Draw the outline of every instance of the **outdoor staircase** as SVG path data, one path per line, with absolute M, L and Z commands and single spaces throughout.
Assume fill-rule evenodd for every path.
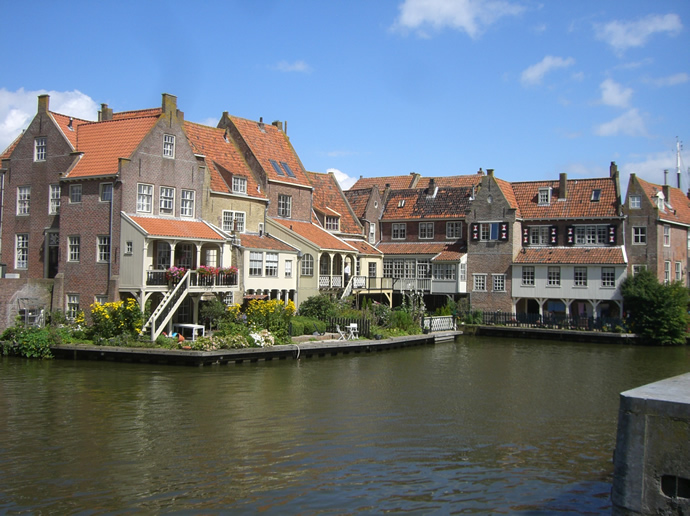
M 168 291 L 142 328 L 141 335 L 145 334 L 150 327 L 151 333 L 151 342 L 155 341 L 168 324 L 186 296 L 189 287 L 191 271 L 189 269 L 173 289 Z

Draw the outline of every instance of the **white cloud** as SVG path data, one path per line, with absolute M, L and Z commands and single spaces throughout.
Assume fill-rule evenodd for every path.
M 677 176 L 675 170 L 675 152 L 670 149 L 666 151 L 648 154 L 619 165 L 619 170 L 623 173 L 629 174 L 634 173 L 639 177 L 655 184 L 664 184 L 664 170 L 669 170 L 668 183 L 673 186 L 677 186 Z M 686 190 L 688 186 L 687 177 L 681 176 L 681 187 Z
M 649 79 L 646 81 L 655 86 L 659 87 L 663 87 L 672 86 L 685 83 L 690 81 L 690 75 L 686 73 L 679 73 L 670 76 L 659 78 L 653 79 Z
M 327 173 L 333 173 L 340 186 L 342 190 L 348 190 L 358 180 L 349 176 L 343 172 L 337 169 L 333 168 L 327 169 Z
M 97 120 L 98 105 L 88 96 L 76 90 L 63 92 L 42 90 L 32 91 L 26 91 L 22 88 L 16 91 L 8 91 L 2 87 L 0 91 L 0 153 L 27 127 L 37 110 L 37 96 L 46 93 L 50 95 L 50 104 L 49 108 L 51 111 L 87 120 Z
M 546 56 L 542 61 L 529 67 L 522 72 L 521 77 L 521 82 L 525 85 L 531 85 L 540 84 L 547 73 L 555 69 L 571 67 L 576 61 L 571 57 L 566 58 L 551 56 Z
M 463 31 L 474 39 L 478 38 L 488 26 L 505 16 L 517 16 L 526 9 L 522 6 L 505 0 L 405 0 L 399 7 L 400 13 L 393 27 L 395 29 L 415 29 L 421 37 L 426 35 L 424 28 L 428 27 L 437 31 L 447 28 Z
M 306 62 L 302 60 L 298 60 L 291 63 L 287 61 L 283 60 L 276 64 L 274 68 L 275 69 L 282 72 L 288 72 L 311 73 L 311 68 Z
M 636 108 L 632 108 L 622 115 L 609 122 L 604 123 L 596 127 L 594 133 L 600 136 L 614 136 L 620 134 L 631 136 L 646 136 L 647 133 L 643 119 Z
M 683 26 L 680 17 L 675 14 L 668 14 L 664 15 L 649 15 L 636 21 L 627 22 L 619 21 L 613 21 L 606 24 L 595 24 L 595 36 L 609 45 L 619 54 L 628 49 L 634 47 L 640 47 L 645 45 L 651 36 L 657 33 L 667 33 L 671 35 L 676 35 L 682 30 Z
M 600 85 L 602 95 L 601 102 L 605 105 L 624 108 L 628 107 L 633 93 L 632 88 L 624 88 L 618 83 L 611 79 L 605 79 Z

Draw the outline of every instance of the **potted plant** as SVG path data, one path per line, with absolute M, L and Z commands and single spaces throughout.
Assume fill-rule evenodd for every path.
M 166 270 L 166 280 L 170 281 L 175 282 L 179 281 L 184 276 L 186 272 L 186 268 L 173 266 Z

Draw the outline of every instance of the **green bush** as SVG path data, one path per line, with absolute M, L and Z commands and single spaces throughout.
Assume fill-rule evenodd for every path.
M 325 321 L 303 316 L 294 316 L 291 321 L 293 325 L 292 336 L 305 335 L 312 335 L 317 329 L 319 333 L 325 333 L 327 325 Z
M 291 327 L 291 336 L 299 336 L 305 334 L 305 326 L 303 321 L 297 320 L 297 317 L 293 317 L 290 323 Z
M 421 327 L 414 320 L 412 315 L 408 312 L 403 310 L 394 310 L 391 315 L 391 321 L 390 325 L 391 329 L 400 330 L 405 334 L 412 335 L 421 333 Z
M 47 359 L 53 357 L 50 348 L 54 340 L 54 336 L 50 329 L 46 328 L 22 327 L 13 327 L 7 329 L 0 338 L 0 339 L 14 343 L 6 351 L 13 354 L 27 358 L 34 358 Z
M 322 294 L 310 297 L 301 303 L 299 309 L 299 315 L 321 320 L 326 320 L 329 318 L 338 316 L 339 305 L 329 294 Z

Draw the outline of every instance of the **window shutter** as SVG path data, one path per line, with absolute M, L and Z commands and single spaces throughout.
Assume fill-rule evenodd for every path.
M 608 243 L 611 245 L 616 245 L 617 239 L 616 225 L 610 225 L 608 228 Z
M 499 225 L 499 240 L 503 241 L 507 241 L 508 239 L 508 223 L 502 221 Z
M 551 245 L 557 245 L 558 241 L 558 235 L 557 226 L 551 226 L 549 232 L 549 241 Z
M 471 240 L 474 241 L 479 241 L 479 223 L 472 223 L 471 226 Z
M 575 241 L 574 228 L 573 226 L 567 226 L 566 231 L 566 244 L 569 245 L 574 245 Z
M 529 244 L 529 229 L 527 228 L 523 228 L 522 242 L 524 246 Z

